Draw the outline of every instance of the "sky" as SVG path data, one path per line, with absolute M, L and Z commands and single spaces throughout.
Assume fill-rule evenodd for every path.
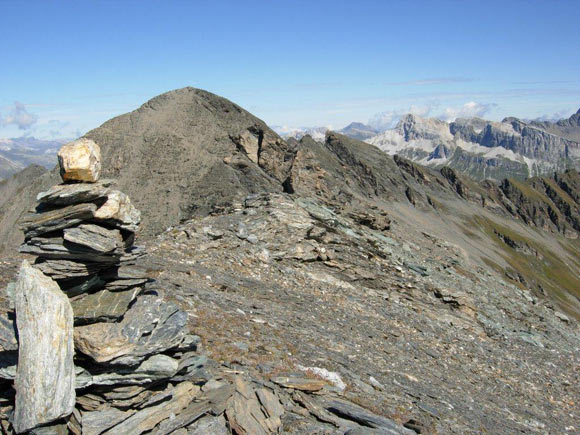
M 30 136 L 45 138 L 77 137 L 113 117 L 135 109 L 152 97 L 167 91 L 187 86 L 202 88 L 230 99 L 273 126 L 327 126 L 336 130 L 355 120 L 383 128 L 391 126 L 406 112 L 449 120 L 463 116 L 479 116 L 498 121 L 506 116 L 552 119 L 569 116 L 580 108 L 580 1 L 364 1 L 147 1 L 65 1 L 26 1 L 0 0 L 0 138 Z

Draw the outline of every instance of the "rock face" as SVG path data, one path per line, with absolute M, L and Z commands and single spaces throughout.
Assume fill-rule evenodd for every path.
M 394 129 L 386 131 L 366 140 L 390 154 L 397 154 L 414 161 L 438 169 L 448 166 L 477 180 L 492 179 L 498 181 L 508 177 L 522 180 L 534 176 L 551 175 L 555 172 L 562 172 L 568 169 L 580 169 L 580 129 L 577 125 L 578 116 L 574 115 L 568 120 L 563 120 L 555 124 L 532 122 L 528 123 L 515 118 L 507 118 L 500 122 L 492 122 L 477 118 L 459 119 L 450 123 L 409 114 L 402 118 Z
M 65 145 L 58 151 L 58 157 L 60 168 L 60 173 L 63 181 L 71 181 L 94 182 L 98 181 L 101 171 L 101 154 L 100 147 L 93 140 L 83 138 Z
M 73 313 L 69 300 L 54 281 L 24 261 L 21 268 L 16 286 L 15 305 L 18 333 L 19 348 L 18 367 L 15 381 L 16 399 L 13 425 L 16 432 L 21 433 L 67 416 L 72 413 L 75 402 L 75 373 L 73 361 L 74 350 L 73 341 Z

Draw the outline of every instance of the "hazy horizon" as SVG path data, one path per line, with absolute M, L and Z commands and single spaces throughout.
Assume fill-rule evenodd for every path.
M 33 136 L 44 139 L 78 136 L 119 114 L 131 111 L 158 94 L 186 86 L 195 86 L 228 98 L 273 126 L 300 127 L 327 126 L 337 130 L 354 121 L 385 127 L 393 124 L 406 112 L 449 120 L 459 116 L 478 116 L 497 121 L 510 115 L 525 119 L 557 119 L 569 116 L 580 108 L 579 3 L 570 1 L 550 2 L 376 2 L 228 2 L 196 3 L 174 2 L 0 2 L 0 50 L 3 67 L 0 71 L 0 138 Z

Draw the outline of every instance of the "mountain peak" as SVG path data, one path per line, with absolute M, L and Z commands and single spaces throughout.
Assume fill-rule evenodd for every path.
M 353 122 L 344 128 L 338 131 L 340 133 L 355 139 L 362 140 L 368 139 L 375 136 L 379 131 L 370 126 L 360 122 Z

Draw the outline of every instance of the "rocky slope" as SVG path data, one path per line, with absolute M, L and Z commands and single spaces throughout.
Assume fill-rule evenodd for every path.
M 575 433 L 580 426 L 577 404 L 580 301 L 579 174 L 572 170 L 551 177 L 478 183 L 450 168 L 433 170 L 399 156 L 393 158 L 375 146 L 331 132 L 320 143 L 307 136 L 298 141 L 283 141 L 255 118 L 232 103 L 202 91 L 188 88 L 159 96 L 132 113 L 113 119 L 86 136 L 103 143 L 103 175 L 118 177 L 151 225 L 141 239 L 146 253 L 137 264 L 152 273 L 168 298 L 189 314 L 191 331 L 200 336 L 210 362 L 194 374 L 202 389 L 177 392 L 133 385 L 131 390 L 90 390 L 80 407 L 80 425 L 119 413 L 89 415 L 106 407 L 108 400 L 116 400 L 128 424 L 144 418 L 158 432 L 177 421 L 191 434 L 205 424 L 236 433 L 351 433 L 478 433 L 485 432 Z M 15 257 L 12 252 L 1 264 L 3 283 L 14 277 Z M 56 173 L 28 185 L 19 196 L 32 198 Z M 193 401 L 183 420 L 170 418 L 174 406 L 180 409 L 183 400 Z M 422 135 L 437 135 L 442 125 L 433 123 Z M 138 418 L 126 415 L 139 402 Z M 412 141 L 417 128 L 402 130 Z M 55 249 L 40 240 L 35 247 Z M 174 212 L 189 203 L 188 213 Z M 175 136 L 175 131 L 187 131 L 187 137 Z M 156 412 L 163 420 L 147 419 Z M 218 399 L 210 391 L 222 388 Z M 153 238 L 156 228 L 166 229 Z
M 393 130 L 389 130 L 367 140 L 390 154 L 398 154 L 424 165 L 436 168 L 448 166 L 479 180 L 489 179 L 498 180 L 509 177 L 520 179 L 559 172 L 572 168 L 580 169 L 580 144 L 576 135 L 578 114 L 556 124 L 535 122 L 527 123 L 515 118 L 506 118 L 500 123 L 487 121 L 477 118 L 461 119 L 448 123 L 434 119 L 424 119 L 412 114 L 405 116 Z

